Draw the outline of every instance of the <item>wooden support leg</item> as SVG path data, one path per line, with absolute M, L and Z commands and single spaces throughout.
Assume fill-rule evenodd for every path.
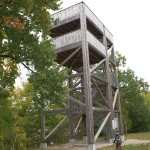
M 74 144 L 75 140 L 75 132 L 74 117 L 72 112 L 73 110 L 73 104 L 74 102 L 69 99 L 68 98 L 68 103 L 69 111 L 68 115 L 69 121 L 69 140 L 70 144 Z M 68 79 L 68 83 L 70 90 L 73 86 L 73 83 L 72 78 L 70 78 Z M 69 93 L 69 94 L 72 98 L 73 96 L 73 94 L 71 90 Z

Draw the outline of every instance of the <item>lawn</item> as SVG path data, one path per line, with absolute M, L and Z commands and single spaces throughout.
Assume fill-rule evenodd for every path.
M 150 150 L 150 144 L 143 144 L 139 145 L 127 145 L 122 147 L 122 150 Z M 110 147 L 99 149 L 100 150 L 115 150 L 115 146 L 108 146 Z
M 125 137 L 125 139 L 135 139 L 146 140 L 150 140 L 150 132 L 145 132 L 143 133 L 137 133 L 127 134 Z
M 150 132 L 145 132 L 147 133 L 134 133 L 125 135 L 125 139 L 133 139 L 146 140 L 150 140 Z M 145 144 L 135 145 L 129 145 L 123 146 L 122 150 L 150 150 L 150 142 L 149 144 Z M 106 148 L 102 148 L 98 150 L 115 150 L 115 145 L 111 146 L 110 146 Z

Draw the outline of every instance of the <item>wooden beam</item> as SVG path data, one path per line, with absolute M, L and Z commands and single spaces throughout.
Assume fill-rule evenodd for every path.
M 115 93 L 115 94 L 113 102 L 113 109 L 114 109 L 116 102 L 119 90 L 117 89 Z
M 101 65 L 105 62 L 106 59 L 101 60 L 98 64 L 95 64 L 97 65 L 93 67 L 90 71 L 91 73 L 95 70 Z
M 59 129 L 65 121 L 67 118 L 68 117 L 65 117 L 52 131 L 45 137 L 45 141 L 47 141 L 58 129 L 59 131 Z
M 63 115 L 67 114 L 68 110 L 69 109 L 60 109 L 56 110 L 49 110 L 45 111 L 45 113 L 52 114 L 65 114 Z
M 81 116 L 77 125 L 75 129 L 75 133 L 76 133 L 82 120 L 82 116 Z
M 80 105 L 85 107 L 85 104 L 74 98 L 69 95 L 66 95 L 67 99 L 72 101 Z
M 80 84 L 81 82 L 81 80 L 77 81 L 79 82 L 74 83 L 73 88 L 74 88 Z
M 92 100 L 94 104 L 99 105 L 101 107 L 105 107 L 105 106 L 93 100 Z
M 72 78 L 78 77 L 79 76 L 83 76 L 83 72 L 79 73 L 73 74 L 67 76 L 67 79 Z
M 106 108 L 97 107 L 93 107 L 93 110 L 96 111 L 101 111 L 108 112 L 106 111 L 110 112 L 110 109 Z
M 68 57 L 57 67 L 59 67 L 63 66 L 66 62 L 74 56 L 81 48 L 80 46 L 79 48 L 78 48 Z
M 97 139 L 104 127 L 111 113 L 110 111 L 106 116 L 103 122 L 97 132 L 95 136 L 94 137 L 94 141 L 95 143 Z
M 75 88 L 70 89 L 73 91 L 84 89 L 84 87 L 79 87 Z
M 96 88 L 101 95 L 104 100 L 106 103 L 109 108 L 109 105 L 106 99 L 101 91 L 96 83 L 92 77 L 91 78 L 91 79 Z
M 98 80 L 103 82 L 103 83 L 107 84 L 109 82 L 107 80 L 101 77 L 100 77 L 96 74 L 92 73 L 92 77 Z

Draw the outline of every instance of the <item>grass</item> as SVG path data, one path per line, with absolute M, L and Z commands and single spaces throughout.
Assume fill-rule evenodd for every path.
M 147 132 L 143 133 L 134 133 L 125 135 L 125 139 L 133 139 L 146 140 L 150 140 L 150 132 Z M 123 146 L 123 148 L 121 149 L 126 150 L 150 150 L 150 142 L 149 144 L 145 144 L 133 145 L 129 145 Z M 111 146 L 104 148 L 98 150 L 115 150 L 115 145 Z
M 133 139 L 146 140 L 150 140 L 150 132 L 147 132 L 143 133 L 134 133 L 125 135 L 125 139 Z M 149 144 L 145 144 L 135 145 L 129 145 L 123 146 L 122 150 L 150 150 L 150 142 Z M 115 145 L 110 146 L 105 148 L 98 149 L 101 150 L 115 150 Z M 34 150 L 40 150 L 38 149 L 31 149 Z
M 133 139 L 146 140 L 150 140 L 150 132 L 145 132 L 143 133 L 137 133 L 127 134 L 125 137 L 125 139 Z
M 123 146 L 122 150 L 150 150 L 150 144 L 142 144 L 138 145 L 129 145 Z M 106 148 L 98 149 L 101 150 L 115 150 L 115 146 L 113 145 L 114 146 L 110 146 Z

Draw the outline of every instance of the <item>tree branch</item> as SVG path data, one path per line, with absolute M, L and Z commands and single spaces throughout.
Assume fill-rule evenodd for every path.
M 22 65 L 33 73 L 36 73 L 34 71 L 22 62 L 21 63 Z
M 0 57 L 8 58 L 12 58 L 10 55 L 6 54 L 0 54 Z
M 15 60 L 13 57 L 7 54 L 0 54 L 0 57 L 6 58 L 10 58 L 14 60 Z M 22 62 L 20 62 L 22 65 L 33 73 L 36 73 L 34 71 Z

